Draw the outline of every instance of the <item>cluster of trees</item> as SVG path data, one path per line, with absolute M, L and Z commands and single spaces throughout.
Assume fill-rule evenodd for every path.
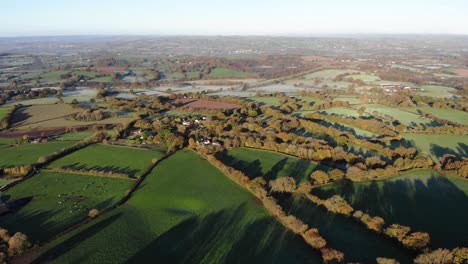
M 458 157 L 454 155 L 450 154 L 447 154 L 439 158 L 440 164 L 440 166 L 436 167 L 438 169 L 443 172 L 456 176 L 464 178 L 468 178 L 468 158 L 464 157 Z
M 77 121 L 86 121 L 84 122 L 93 121 L 99 121 L 104 119 L 112 117 L 112 113 L 107 111 L 104 111 L 100 109 L 95 110 L 91 109 L 82 109 L 80 112 L 70 115 L 70 118 Z
M 32 243 L 28 241 L 28 237 L 24 234 L 20 232 L 17 232 L 11 237 L 7 229 L 0 228 L 0 263 L 7 263 L 11 257 L 17 256 L 22 254 L 28 249 L 32 247 Z
M 316 105 L 314 105 L 314 109 L 318 110 L 322 110 L 331 108 L 336 107 L 349 107 L 350 105 L 348 101 L 343 101 L 337 100 L 335 101 L 331 101 Z
M 16 166 L 10 167 L 0 168 L 0 175 L 6 175 L 10 177 L 12 176 L 14 177 L 18 177 L 26 175 L 34 168 L 30 165 L 18 165 L 20 166 Z
M 359 210 L 356 210 L 350 205 L 340 195 L 335 195 L 325 200 L 322 199 L 309 193 L 305 193 L 304 196 L 311 201 L 316 204 L 324 206 L 328 211 L 339 214 L 352 217 L 365 225 L 370 230 L 378 233 L 382 233 L 391 238 L 395 239 L 401 243 L 406 247 L 411 249 L 418 250 L 425 248 L 430 243 L 430 237 L 428 233 L 422 232 L 414 232 L 410 233 L 411 229 L 408 227 L 397 224 L 393 224 L 384 229 L 385 224 L 385 220 L 378 216 L 371 216 Z
M 370 119 L 361 118 L 349 117 L 342 115 L 338 115 L 334 114 L 330 115 L 322 113 L 315 112 L 315 113 L 305 116 L 314 119 L 324 119 L 333 122 L 346 124 L 382 135 L 391 137 L 395 137 L 399 134 L 393 128 L 392 126 L 388 125 L 376 118 Z
M 441 249 L 441 248 L 431 251 L 420 254 L 415 258 L 414 263 L 417 264 L 435 264 L 433 263 L 442 264 L 463 264 L 468 263 L 468 247 L 458 247 L 451 250 L 445 249 Z

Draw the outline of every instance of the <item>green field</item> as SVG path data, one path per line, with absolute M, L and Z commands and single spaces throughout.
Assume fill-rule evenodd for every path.
M 425 85 L 427 86 L 422 86 L 418 87 L 424 89 L 424 91 L 420 92 L 420 94 L 425 96 L 440 97 L 444 98 L 447 97 L 451 97 L 455 94 L 452 93 L 456 90 L 454 88 L 445 86 L 429 85 Z
M 466 136 L 455 135 L 431 134 L 413 134 L 407 133 L 403 134 L 403 138 L 409 141 L 415 145 L 420 151 L 426 155 L 430 155 L 434 161 L 438 161 L 438 157 L 441 157 L 446 154 L 457 154 L 461 156 L 466 156 L 466 152 L 468 148 L 468 137 Z
M 6 115 L 10 109 L 10 107 L 0 107 L 0 120 L 3 120 Z
M 112 77 L 108 76 L 103 76 L 105 77 L 94 78 L 96 79 L 91 79 L 90 82 L 97 82 L 108 83 L 112 82 Z
M 324 112 L 328 114 L 332 114 L 349 116 L 354 117 L 359 117 L 357 110 L 351 108 L 343 107 L 335 107 L 326 109 L 323 110 L 319 110 L 319 112 Z M 363 116 L 368 116 L 368 114 L 364 113 Z
M 39 76 L 43 78 L 44 79 L 46 79 L 51 82 L 58 82 L 62 80 L 61 76 L 70 73 L 70 71 L 49 71 L 51 72 L 44 73 Z
M 14 213 L 0 217 L 0 226 L 7 229 L 13 233 L 18 231 L 23 232 L 29 236 L 32 241 L 43 241 L 49 239 L 69 227 L 86 218 L 89 211 L 94 208 L 101 210 L 116 203 L 132 185 L 133 181 L 127 180 L 59 173 L 49 172 L 42 172 L 10 189 L 2 194 L 2 200 L 6 202 L 12 202 L 18 199 L 30 197 L 31 201 Z
M 70 141 L 66 142 L 55 142 L 35 144 L 28 144 L 3 148 L 0 149 L 0 167 L 19 165 L 32 164 L 37 163 L 39 157 L 43 156 L 47 156 L 64 148 L 72 145 L 76 142 Z
M 383 217 L 387 223 L 397 223 L 409 226 L 414 230 L 427 231 L 431 236 L 431 247 L 436 248 L 451 248 L 468 243 L 468 230 L 465 225 L 468 218 L 468 196 L 468 180 L 443 176 L 427 170 L 414 170 L 406 173 L 399 177 L 381 181 L 363 182 L 342 182 L 320 188 L 317 193 L 324 196 L 330 196 L 335 193 L 342 195 L 353 207 L 361 209 L 372 215 L 377 215 Z
M 72 72 L 72 74 L 77 75 L 79 75 L 90 78 L 95 78 L 98 74 L 97 72 L 93 72 L 80 70 L 76 70 Z
M 309 176 L 316 167 L 318 165 L 312 162 L 274 152 L 242 148 L 238 148 L 228 152 L 220 157 L 225 164 L 243 172 L 250 178 L 254 178 L 262 175 L 267 181 L 281 177 L 290 176 L 296 179 L 296 182 L 306 182 L 310 180 Z
M 163 153 L 161 149 L 157 150 L 151 150 L 105 145 L 100 144 L 90 146 L 75 152 L 51 163 L 48 167 L 55 168 L 61 167 L 82 170 L 88 170 L 109 171 L 126 174 L 132 177 L 138 177 L 148 167 L 149 167 L 153 159 L 160 158 Z
M 244 78 L 254 76 L 256 74 L 243 72 L 235 69 L 221 68 L 215 68 L 213 69 L 212 69 L 209 75 L 210 77 L 219 78 Z
M 364 105 L 359 105 L 354 107 L 357 109 L 362 106 L 365 106 L 367 110 L 366 111 L 370 113 L 374 111 L 391 116 L 395 119 L 406 125 L 410 125 L 414 126 L 418 124 L 423 124 L 430 123 L 431 121 L 427 119 L 421 119 L 419 115 L 416 113 L 403 109 L 395 108 L 383 105 L 375 104 L 368 104 Z
M 424 108 L 420 108 L 421 111 L 430 113 L 440 118 L 459 123 L 464 125 L 468 125 L 468 113 L 459 110 L 451 109 L 439 109 L 430 107 L 426 107 Z
M 264 208 L 247 192 L 226 177 L 218 170 L 192 151 L 182 150 L 159 164 L 145 180 L 142 185 L 127 203 L 96 221 L 52 242 L 44 248 L 45 252 L 41 260 L 54 263 L 143 263 L 147 262 L 164 263 L 224 263 L 232 261 L 239 263 L 320 263 L 320 257 L 298 237 L 287 231 L 266 213 Z

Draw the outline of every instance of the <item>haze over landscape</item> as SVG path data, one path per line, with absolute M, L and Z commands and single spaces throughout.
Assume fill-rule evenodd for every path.
M 66 1 L 48 0 L 41 1 L 25 0 L 23 1 L 3 1 L 2 10 L 0 36 L 74 35 L 238 35 L 299 35 L 324 34 L 468 34 L 468 2 L 463 0 L 416 0 L 408 1 L 402 0 L 386 1 L 364 0 L 351 1 L 343 0 L 316 1 L 300 0 L 283 1 L 279 0 L 262 0 L 216 1 L 210 0 L 192 1 L 188 0 L 174 1 L 162 1 L 140 0 L 133 1 L 115 0 L 106 0 L 98 1 L 86 0 L 70 2 Z
M 323 1 L 290 0 L 186 1 L 115 0 L 89 1 L 5 1 L 1 4 L 0 29 L 0 263 L 258 263 L 468 264 L 468 2 L 459 0 Z

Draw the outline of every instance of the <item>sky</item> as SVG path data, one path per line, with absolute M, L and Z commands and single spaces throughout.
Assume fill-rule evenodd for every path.
M 216 0 L 78 0 L 74 1 L 64 0 L 0 0 L 0 36 L 106 35 L 304 35 L 327 34 L 468 34 L 468 0 L 281 0 Z

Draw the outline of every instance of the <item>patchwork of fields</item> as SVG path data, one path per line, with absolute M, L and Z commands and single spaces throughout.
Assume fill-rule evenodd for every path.
M 261 205 L 247 192 L 228 179 L 219 171 L 192 151 L 182 150 L 160 163 L 147 178 L 128 203 L 95 221 L 72 232 L 47 245 L 42 259 L 52 263 L 77 262 L 110 263 L 123 262 L 138 263 L 150 261 L 180 263 L 217 263 L 229 261 L 233 255 L 237 260 L 249 262 L 287 263 L 320 263 L 320 257 L 311 250 L 296 236 L 289 232 L 268 215 Z

